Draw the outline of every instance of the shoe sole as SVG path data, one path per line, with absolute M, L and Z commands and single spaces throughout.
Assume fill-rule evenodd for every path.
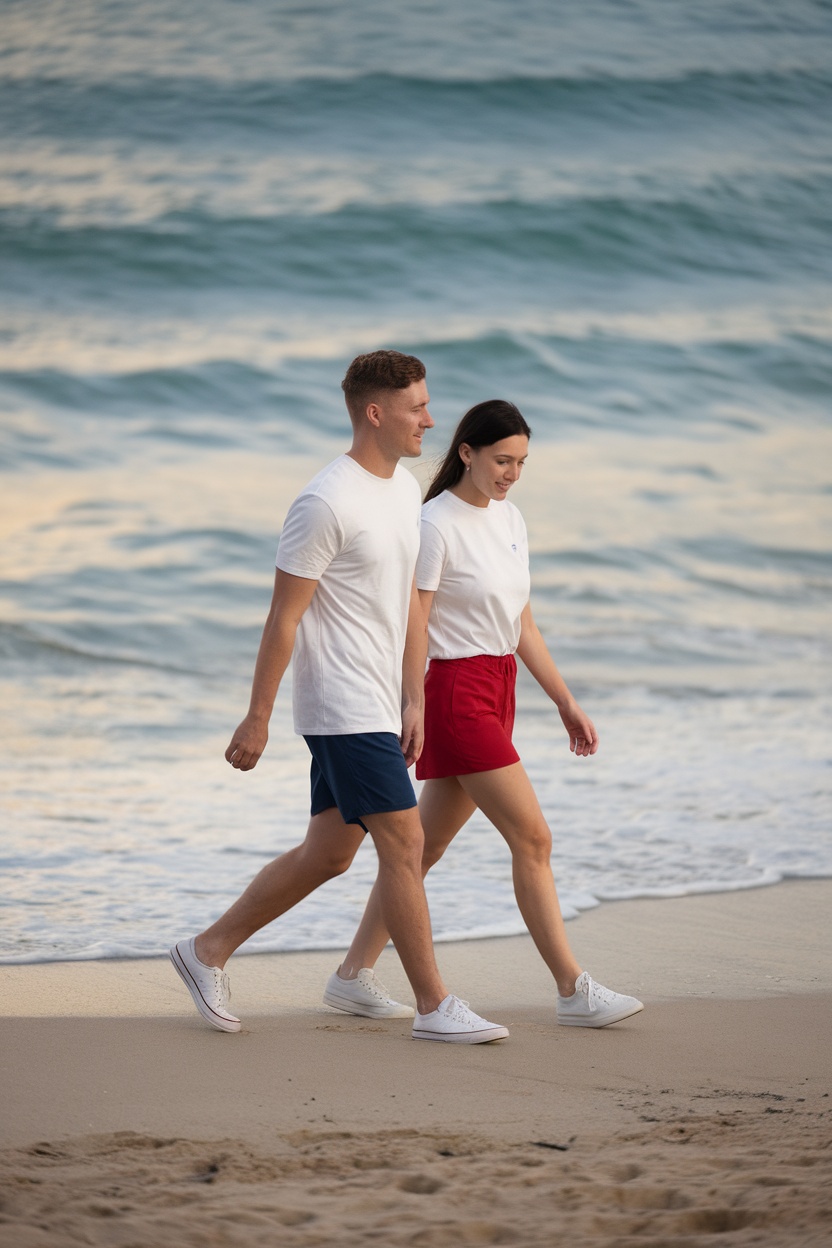
M 235 1033 L 241 1030 L 241 1021 L 227 1019 L 215 1012 L 202 996 L 198 986 L 179 952 L 178 946 L 174 946 L 169 952 L 170 959 L 176 971 L 187 987 L 199 1013 L 207 1022 L 217 1029 L 229 1033 Z
M 323 997 L 324 1004 L 339 1011 L 361 1017 L 376 1019 L 391 1018 L 412 1018 L 415 1014 L 414 1009 L 400 1003 L 394 1007 L 381 1006 L 377 1007 L 357 1003 L 346 997 L 340 998 L 327 989 Z
M 510 1035 L 506 1027 L 495 1027 L 486 1031 L 449 1033 L 413 1029 L 412 1038 L 417 1039 L 462 1044 L 473 1044 L 488 1043 L 505 1039 Z
M 644 1009 L 643 1003 L 639 1003 L 635 1006 L 623 1008 L 611 1016 L 595 1020 L 592 1016 L 571 1018 L 564 1018 L 558 1017 L 557 1021 L 559 1025 L 598 1029 L 618 1023 L 639 1013 Z

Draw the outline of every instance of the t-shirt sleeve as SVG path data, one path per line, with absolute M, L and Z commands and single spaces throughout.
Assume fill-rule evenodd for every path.
M 438 588 L 445 563 L 447 551 L 445 541 L 437 527 L 423 518 L 421 526 L 420 548 L 416 568 L 416 585 L 418 590 L 434 591 Z
M 293 502 L 287 515 L 279 541 L 276 559 L 277 568 L 290 574 L 308 579 L 318 580 L 343 547 L 343 532 L 330 506 L 317 495 L 302 495 Z

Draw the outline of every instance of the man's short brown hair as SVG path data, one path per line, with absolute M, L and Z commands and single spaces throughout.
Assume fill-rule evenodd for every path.
M 342 382 L 347 407 L 352 420 L 358 420 L 366 409 L 367 404 L 386 391 L 405 389 L 415 382 L 423 380 L 426 374 L 425 366 L 417 357 L 391 350 L 379 350 L 371 353 L 360 355 L 352 361 Z

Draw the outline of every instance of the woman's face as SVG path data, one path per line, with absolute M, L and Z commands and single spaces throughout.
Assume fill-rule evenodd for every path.
M 467 485 L 487 500 L 501 501 L 505 499 L 510 488 L 519 478 L 528 453 L 528 437 L 518 433 L 488 446 L 475 449 L 463 443 L 460 449 L 460 455 L 466 466 L 464 477 L 468 477 Z

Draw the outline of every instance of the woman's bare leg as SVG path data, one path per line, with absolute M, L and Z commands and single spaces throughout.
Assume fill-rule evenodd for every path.
M 425 835 L 425 844 L 422 862 L 423 877 L 441 857 L 452 840 L 474 811 L 475 803 L 463 790 L 455 777 L 425 781 L 419 803 L 419 811 Z M 371 892 L 365 911 L 350 947 L 337 973 L 344 979 L 354 979 L 362 968 L 372 968 L 389 940 L 389 933 L 383 919 L 377 881 Z
M 560 996 L 572 996 L 581 968 L 574 958 L 566 933 L 551 866 L 551 834 L 529 779 L 520 762 L 507 767 L 459 777 L 459 783 L 469 797 L 504 837 L 512 853 L 514 890 L 520 911 L 537 948 L 556 981 Z

